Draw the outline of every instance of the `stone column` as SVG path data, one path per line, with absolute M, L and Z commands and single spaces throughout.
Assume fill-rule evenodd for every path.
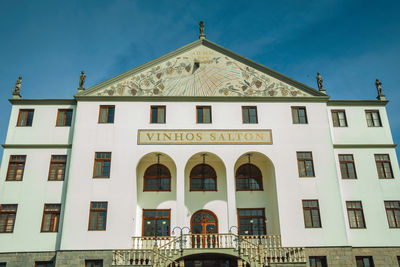
M 184 162 L 180 158 L 175 160 L 176 166 L 176 219 L 176 225 L 174 226 L 184 227 L 186 222 L 185 220 L 186 216 L 185 199 L 185 168 L 186 162 Z
M 228 229 L 232 226 L 237 226 L 237 219 L 236 200 L 236 193 L 235 178 L 235 174 L 234 167 L 235 161 L 231 159 L 229 159 L 226 163 L 226 174 L 227 196 L 228 218 Z

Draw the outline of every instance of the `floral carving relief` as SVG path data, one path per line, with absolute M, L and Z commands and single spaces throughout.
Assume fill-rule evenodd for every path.
M 301 90 L 289 85 L 217 52 L 205 47 L 201 46 L 161 63 L 139 73 L 134 74 L 129 77 L 103 89 L 95 92 L 91 95 L 106 96 L 240 96 L 286 97 L 305 97 L 310 95 Z

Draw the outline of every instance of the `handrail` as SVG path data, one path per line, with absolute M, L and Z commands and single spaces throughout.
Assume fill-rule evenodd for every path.
M 167 262 L 173 265 L 179 264 L 174 260 L 183 255 L 184 250 L 191 249 L 232 249 L 238 252 L 238 256 L 251 264 L 256 262 L 265 265 L 271 263 L 293 263 L 306 261 L 305 253 L 305 249 L 301 247 L 282 247 L 280 235 L 239 235 L 231 233 L 220 233 L 198 234 L 188 233 L 181 236 L 159 237 L 133 237 L 133 247 L 131 252 L 144 253 L 152 253 L 152 257 L 150 257 L 145 261 L 156 265 L 158 263 L 164 264 Z M 142 254 L 138 254 L 134 257 L 141 257 L 141 263 L 143 258 Z M 179 252 L 182 255 L 178 256 Z

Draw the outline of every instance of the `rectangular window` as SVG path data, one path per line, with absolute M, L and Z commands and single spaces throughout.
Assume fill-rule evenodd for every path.
M 196 109 L 197 123 L 210 123 L 212 122 L 211 117 L 211 106 L 197 106 Z
M 343 179 L 355 179 L 357 178 L 354 161 L 353 156 L 352 154 L 339 154 L 339 160 L 342 178 Z
M 385 201 L 385 206 L 388 222 L 390 228 L 400 228 L 400 201 Z
M 166 107 L 164 106 L 151 106 L 151 123 L 165 123 L 166 119 Z
M 54 265 L 53 261 L 49 261 L 43 262 L 44 261 L 40 262 L 35 262 L 35 267 L 54 267 Z
M 64 180 L 65 176 L 66 165 L 67 157 L 66 155 L 52 155 L 51 158 L 50 166 L 49 171 L 49 175 L 48 180 L 51 181 L 60 181 Z
M 350 228 L 366 228 L 363 211 L 362 205 L 361 201 L 346 201 L 348 216 Z
M 325 256 L 310 256 L 309 259 L 309 263 L 310 267 L 327 267 L 327 261 Z
M 72 118 L 72 114 L 73 110 L 71 109 L 58 109 L 57 119 L 56 124 L 56 126 L 71 126 Z
M 111 152 L 97 152 L 95 153 L 94 172 L 93 177 L 96 178 L 109 178 L 110 176 L 111 155 Z
M 41 232 L 58 232 L 59 220 L 60 220 L 61 204 L 45 204 L 44 207 L 43 219 L 42 220 Z
M 391 165 L 390 159 L 388 154 L 374 154 L 378 173 L 378 177 L 381 179 L 385 179 L 394 178 Z
M 103 260 L 86 260 L 85 263 L 85 267 L 103 267 Z
M 26 159 L 26 155 L 11 155 L 10 158 L 6 179 L 8 181 L 22 181 L 24 170 Z
M 303 200 L 302 202 L 303 206 L 303 210 L 305 225 L 306 228 L 322 228 L 321 223 L 318 200 Z
M 336 127 L 347 127 L 347 121 L 346 117 L 345 110 L 332 110 L 331 112 L 332 116 L 333 126 Z
M 372 256 L 356 256 L 356 266 L 359 267 L 374 267 L 373 259 Z
M 115 106 L 113 105 L 102 105 L 100 106 L 99 117 L 99 123 L 114 123 Z
M 367 123 L 368 127 L 381 127 L 382 125 L 380 117 L 379 112 L 378 110 L 367 110 L 365 111 Z
M 258 123 L 257 112 L 257 107 L 255 106 L 243 106 L 242 109 L 242 113 L 243 123 Z
M 264 208 L 258 209 L 254 208 L 256 209 L 238 209 L 239 232 L 240 235 L 265 235 L 266 233 L 265 218 L 265 210 Z
M 89 220 L 89 225 L 88 230 L 106 230 L 107 211 L 107 207 L 108 203 L 106 202 L 91 202 Z
M 19 114 L 17 122 L 17 126 L 32 126 L 34 111 L 33 109 L 21 109 L 20 111 L 19 109 Z
M 312 152 L 297 152 L 298 169 L 300 178 L 301 177 L 315 177 L 313 163 Z
M 14 228 L 16 218 L 17 208 L 18 204 L 2 204 L 4 205 L 0 205 L 0 233 L 12 233 Z
M 163 236 L 170 236 L 170 210 L 156 209 L 144 209 L 143 212 L 143 230 L 142 235 L 145 236 L 158 236 L 156 237 Z
M 308 123 L 306 111 L 306 107 L 301 107 L 293 106 L 295 107 L 291 107 L 292 113 L 293 124 L 306 124 Z

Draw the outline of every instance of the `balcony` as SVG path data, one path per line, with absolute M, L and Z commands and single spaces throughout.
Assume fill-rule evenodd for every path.
M 174 267 L 183 266 L 183 258 L 192 255 L 206 253 L 219 253 L 237 258 L 238 262 L 238 266 L 272 266 L 270 265 L 278 266 L 282 264 L 293 263 L 299 263 L 302 267 L 306 261 L 304 248 L 300 247 L 282 247 L 280 235 L 261 235 L 257 236 L 247 235 L 237 235 L 232 233 L 208 234 L 192 234 L 190 233 L 179 236 L 163 237 L 158 237 L 155 241 L 154 237 L 133 237 L 133 248 L 128 250 L 115 250 L 113 257 L 113 266 L 169 266 Z

